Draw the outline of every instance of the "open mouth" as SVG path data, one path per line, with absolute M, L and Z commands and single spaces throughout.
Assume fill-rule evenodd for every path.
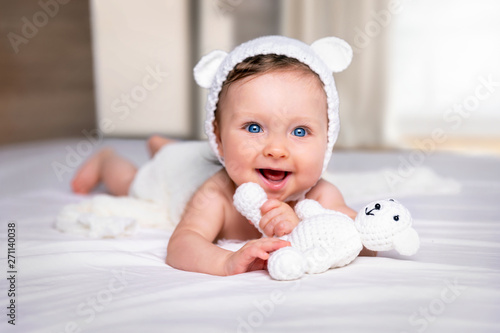
M 286 183 L 288 178 L 291 173 L 292 172 L 282 170 L 266 169 L 258 169 L 256 170 L 260 173 L 261 177 L 267 185 L 269 187 L 273 190 L 280 190 Z
M 259 171 L 262 176 L 269 181 L 274 182 L 278 182 L 282 181 L 288 176 L 289 172 L 280 170 L 264 169 L 259 169 Z

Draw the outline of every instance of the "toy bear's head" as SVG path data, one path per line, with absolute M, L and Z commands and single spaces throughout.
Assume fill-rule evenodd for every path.
M 419 240 L 418 235 L 412 227 L 412 219 L 408 210 L 401 204 L 393 199 L 386 199 L 372 202 L 360 210 L 355 220 L 355 225 L 359 233 L 364 246 L 373 251 L 385 251 L 393 249 L 404 255 L 411 255 L 417 252 L 419 245 Z

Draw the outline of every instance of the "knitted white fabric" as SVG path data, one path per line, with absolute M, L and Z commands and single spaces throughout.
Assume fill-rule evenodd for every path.
M 129 236 L 134 234 L 140 226 L 159 228 L 165 227 L 165 223 L 168 219 L 167 215 L 167 211 L 165 207 L 155 203 L 128 197 L 117 197 L 101 194 L 79 203 L 75 204 L 66 205 L 56 217 L 55 227 L 61 231 L 76 234 L 88 236 L 94 238 L 114 237 Z
M 249 57 L 258 55 L 271 54 L 284 55 L 296 59 L 309 66 L 311 70 L 317 73 L 323 83 L 328 105 L 328 143 L 324 159 L 323 170 L 325 170 L 330 159 L 333 147 L 339 132 L 339 115 L 338 111 L 339 103 L 338 96 L 332 73 L 342 71 L 350 64 L 352 57 L 352 48 L 344 41 L 335 37 L 328 37 L 320 39 L 309 45 L 294 39 L 281 36 L 265 36 L 243 43 L 228 54 L 219 50 L 213 51 L 202 58 L 194 68 L 194 76 L 196 81 L 201 87 L 210 88 L 206 105 L 205 131 L 212 149 L 224 166 L 223 157 L 219 155 L 213 123 L 220 92 L 229 72 L 239 63 Z
M 188 201 L 200 186 L 222 167 L 213 163 L 214 157 L 207 142 L 202 141 L 172 143 L 164 146 L 156 153 L 154 157 L 139 169 L 130 187 L 128 197 L 117 197 L 105 194 L 88 197 L 79 203 L 66 205 L 56 217 L 55 227 L 63 232 L 89 236 L 94 238 L 107 237 L 119 237 L 132 235 L 142 227 L 173 230 L 179 222 Z
M 365 206 L 358 214 L 355 220 L 355 225 L 365 246 L 374 251 L 385 251 L 394 249 L 403 255 L 413 255 L 418 251 L 419 245 L 419 238 L 417 233 L 412 227 L 412 218 L 409 211 L 402 205 L 393 199 L 386 199 L 372 202 Z
M 411 217 L 407 209 L 397 202 L 392 200 L 384 200 L 371 204 L 360 210 L 355 222 L 345 214 L 323 208 L 317 201 L 306 199 L 297 203 L 295 210 L 300 222 L 290 234 L 281 238 L 290 241 L 291 247 L 282 248 L 272 253 L 268 261 L 268 270 L 271 277 L 277 280 L 291 280 L 300 278 L 305 274 L 321 273 L 331 268 L 345 266 L 354 260 L 365 245 L 369 250 L 382 251 L 394 249 L 404 255 L 412 255 L 418 250 L 419 244 L 418 235 L 411 227 Z M 266 200 L 266 195 L 264 191 L 257 183 L 246 183 L 238 187 L 234 196 L 235 207 L 261 231 L 259 224 L 261 218 L 260 207 Z
M 259 223 L 262 217 L 260 208 L 267 200 L 267 195 L 263 189 L 259 185 L 255 183 L 245 183 L 236 189 L 235 193 L 233 196 L 233 202 L 236 209 L 245 217 L 254 224 L 255 227 L 264 235 L 264 231 L 260 228 Z

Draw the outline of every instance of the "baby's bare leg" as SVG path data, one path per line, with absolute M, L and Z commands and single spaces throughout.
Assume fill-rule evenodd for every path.
M 162 137 L 163 136 L 153 135 L 148 140 L 147 144 L 150 154 L 152 158 L 164 145 L 169 144 L 173 142 L 176 142 L 176 140 Z
M 103 182 L 111 194 L 119 196 L 124 196 L 128 194 L 129 187 L 135 176 L 137 169 L 131 162 L 118 155 L 112 149 L 105 148 L 93 156 L 83 164 L 74 177 L 72 181 L 72 188 L 75 193 L 85 194 L 90 192 L 99 182 Z

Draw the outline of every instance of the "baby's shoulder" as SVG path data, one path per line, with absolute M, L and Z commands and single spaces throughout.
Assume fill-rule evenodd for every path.
M 326 180 L 322 178 L 321 178 L 306 195 L 309 199 L 309 196 L 314 195 L 318 195 L 328 193 L 335 193 L 339 192 L 338 188 L 333 184 Z
M 213 225 L 220 225 L 223 221 L 225 216 L 227 216 L 228 209 L 232 206 L 232 197 L 231 190 L 232 182 L 228 183 L 224 174 L 224 172 L 219 171 L 209 178 L 195 191 L 185 208 L 182 221 L 183 220 L 197 221 L 198 220 L 206 222 L 207 218 L 218 223 L 213 223 Z
M 228 202 L 232 204 L 232 198 L 235 190 L 235 186 L 234 184 L 227 174 L 224 169 L 222 169 L 214 174 L 203 183 L 197 190 L 194 196 L 194 198 L 211 201 L 213 205 L 220 203 L 226 203 Z
M 333 203 L 345 203 L 342 195 L 338 188 L 333 184 L 321 178 L 316 185 L 306 194 L 306 198 L 315 200 L 319 202 L 323 205 L 327 202 L 329 207 Z
M 223 169 L 215 174 L 203 183 L 192 198 L 185 211 L 184 220 L 192 222 L 202 229 L 209 228 L 217 233 L 214 239 L 234 239 L 247 240 L 261 236 L 256 228 L 249 223 L 245 223 L 246 219 L 237 211 L 233 204 L 233 197 L 236 186 Z

